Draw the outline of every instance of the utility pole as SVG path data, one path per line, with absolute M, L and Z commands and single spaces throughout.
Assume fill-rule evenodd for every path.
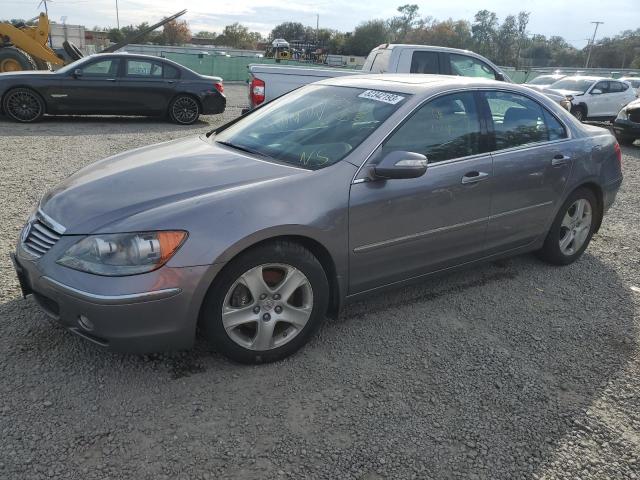
M 116 9 L 117 25 L 118 30 L 120 30 L 119 15 L 118 0 L 115 0 L 116 5 Z
M 316 42 L 318 45 L 319 41 L 319 14 L 316 14 L 317 18 L 316 27 Z
M 593 21 L 590 23 L 595 24 L 595 26 L 593 36 L 590 43 L 589 47 L 588 54 L 585 65 L 585 68 L 588 68 L 589 63 L 592 50 L 594 44 L 597 31 L 599 25 L 605 23 L 601 21 Z

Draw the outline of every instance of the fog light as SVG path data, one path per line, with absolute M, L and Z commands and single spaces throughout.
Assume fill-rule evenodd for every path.
M 81 328 L 88 331 L 93 331 L 94 327 L 93 323 L 84 315 L 79 315 L 78 319 L 78 323 Z

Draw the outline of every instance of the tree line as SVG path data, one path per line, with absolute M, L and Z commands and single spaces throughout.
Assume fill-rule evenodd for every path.
M 527 30 L 531 12 L 520 11 L 517 15 L 507 15 L 501 22 L 496 13 L 485 9 L 478 11 L 472 21 L 447 19 L 439 20 L 429 16 L 422 16 L 417 4 L 408 4 L 397 7 L 397 15 L 387 19 L 376 19 L 362 22 L 350 33 L 326 28 L 316 29 L 298 22 L 286 22 L 278 25 L 272 30 L 267 38 L 237 22 L 227 26 L 219 33 L 208 31 L 199 31 L 193 37 L 201 39 L 208 39 L 216 45 L 242 49 L 256 49 L 278 37 L 291 41 L 298 40 L 324 48 L 328 53 L 348 55 L 365 56 L 375 47 L 384 43 L 404 43 L 432 45 L 466 49 L 477 52 L 500 65 L 520 68 L 533 67 L 584 67 L 589 48 L 577 49 L 560 36 L 549 36 L 532 34 Z M 594 43 L 589 63 L 589 67 L 616 68 L 640 68 L 640 28 L 633 30 L 626 30 L 615 36 L 601 38 Z M 165 25 L 162 29 L 148 34 L 137 42 L 160 44 L 183 45 L 191 42 L 192 34 L 186 21 L 174 21 Z M 131 25 L 120 28 L 106 29 L 111 41 L 119 42 L 131 34 L 142 30 L 149 26 L 146 22 L 136 26 Z M 20 20 L 11 20 L 14 24 Z

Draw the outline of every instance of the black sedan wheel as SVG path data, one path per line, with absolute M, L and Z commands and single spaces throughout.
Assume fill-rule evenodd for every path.
M 169 116 L 173 122 L 183 125 L 190 125 L 194 123 L 198 120 L 200 113 L 200 108 L 198 102 L 193 97 L 186 95 L 180 95 L 171 102 L 169 109 Z
M 5 96 L 3 102 L 3 108 L 6 114 L 15 121 L 27 123 L 36 121 L 42 117 L 45 111 L 45 106 L 43 100 L 37 93 L 32 90 L 24 88 L 16 88 L 8 92 Z

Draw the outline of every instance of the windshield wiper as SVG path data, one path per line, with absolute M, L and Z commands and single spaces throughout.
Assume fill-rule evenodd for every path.
M 248 153 L 271 159 L 272 157 L 262 152 L 228 142 L 224 141 L 216 140 L 215 143 L 218 143 L 222 145 L 228 146 L 228 147 Z

